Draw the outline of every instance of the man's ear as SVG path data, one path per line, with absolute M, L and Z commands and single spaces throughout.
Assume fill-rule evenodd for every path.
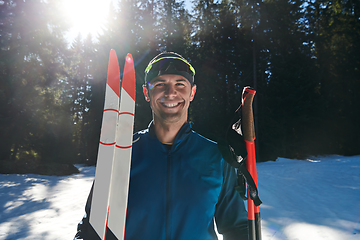
M 192 87 L 191 92 L 190 101 L 193 101 L 196 91 L 196 86 L 195 83 Z
M 149 93 L 149 91 L 147 85 L 144 84 L 142 87 L 143 87 L 143 93 L 146 101 L 149 102 L 150 102 Z

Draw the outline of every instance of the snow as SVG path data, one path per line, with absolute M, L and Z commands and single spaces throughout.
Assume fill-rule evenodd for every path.
M 37 175 L 0 175 L 0 240 L 30 239 L 52 239 L 71 239 L 75 236 L 77 224 L 81 219 L 84 214 L 84 208 L 91 186 L 95 173 L 95 167 L 80 167 L 81 173 L 66 177 L 47 176 Z
M 285 239 L 294 240 L 351 240 L 360 239 L 360 156 L 346 157 L 333 155 L 324 157 L 315 157 L 305 160 L 296 160 L 279 158 L 274 162 L 266 162 L 257 164 L 260 197 L 263 203 L 260 208 L 262 221 L 262 240 L 281 240 Z M 84 207 L 95 173 L 95 167 L 76 166 L 80 169 L 80 174 L 64 177 L 33 175 L 0 175 L 0 240 L 7 240 L 24 239 L 29 240 L 49 239 L 53 240 L 72 239 L 76 232 L 76 228 L 84 213 Z
M 260 196 L 264 203 L 261 207 L 261 213 L 263 232 L 263 239 L 270 239 L 274 240 L 287 239 L 324 239 L 331 240 L 360 239 L 360 156 L 349 157 L 331 156 L 330 157 L 314 158 L 303 161 L 280 158 L 275 162 L 267 162 L 258 164 L 258 176 Z

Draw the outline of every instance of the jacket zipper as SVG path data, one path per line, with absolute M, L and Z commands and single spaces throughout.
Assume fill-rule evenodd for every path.
M 171 204 L 171 150 L 168 150 L 167 165 L 167 177 L 166 196 L 166 225 L 165 236 L 166 240 L 171 240 L 171 218 L 170 214 Z

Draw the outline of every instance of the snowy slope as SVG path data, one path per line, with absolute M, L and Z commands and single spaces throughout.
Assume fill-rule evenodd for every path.
M 285 239 L 310 240 L 351 240 L 360 239 L 360 156 L 350 157 L 331 156 L 327 157 L 313 158 L 306 161 L 302 161 L 280 158 L 275 162 L 258 163 L 258 176 L 260 197 L 263 202 L 261 209 L 263 240 L 281 240 Z M 0 240 L 31 239 L 37 240 L 41 239 L 58 240 L 72 239 L 75 234 L 77 225 L 84 213 L 84 207 L 95 173 L 95 167 L 79 167 L 81 173 L 67 177 L 60 177 L 33 175 L 0 175 Z
M 35 240 L 47 239 L 52 240 L 69 239 L 73 239 L 76 232 L 77 223 L 79 222 L 84 214 L 84 208 L 91 186 L 95 173 L 95 167 L 80 168 L 81 173 L 67 177 L 44 176 L 38 175 L 0 175 L 0 240 L 31 239 Z
M 261 198 L 264 203 L 261 207 L 261 216 L 263 220 L 263 239 L 270 239 L 274 240 L 283 239 L 311 239 L 318 240 L 322 239 L 333 240 L 360 239 L 360 156 L 350 157 L 331 156 L 324 158 L 314 158 L 304 161 L 293 160 L 280 158 L 275 162 L 267 162 L 258 164 L 259 189 Z

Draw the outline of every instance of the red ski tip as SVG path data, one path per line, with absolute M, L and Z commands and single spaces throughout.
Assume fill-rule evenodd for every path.
M 133 59 L 131 54 L 127 54 L 124 69 L 124 71 L 122 83 L 122 88 L 128 93 L 131 98 L 135 101 L 135 72 Z
M 118 61 L 115 50 L 113 49 L 111 49 L 109 59 L 108 68 L 107 79 L 107 83 L 111 89 L 115 92 L 116 95 L 120 97 L 120 71 L 118 63 Z
M 126 62 L 130 63 L 128 64 L 133 64 L 133 60 L 131 54 L 127 54 L 126 58 Z

